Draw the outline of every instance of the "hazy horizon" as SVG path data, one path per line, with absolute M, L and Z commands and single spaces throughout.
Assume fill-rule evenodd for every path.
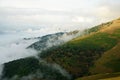
M 35 34 L 50 33 L 61 31 L 69 31 L 79 29 L 83 29 L 94 26 L 101 23 L 115 19 L 119 17 L 120 11 L 119 9 L 120 5 L 120 0 L 91 0 L 93 1 L 85 0 L 0 0 L 0 34 L 7 33 L 11 33 L 15 34 L 20 33 L 27 33 L 31 35 Z

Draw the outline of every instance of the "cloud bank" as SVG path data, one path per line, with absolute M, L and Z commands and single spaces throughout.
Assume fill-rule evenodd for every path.
M 38 30 L 46 28 L 45 29 L 45 30 L 48 29 L 50 30 L 48 31 L 56 31 L 56 29 L 66 30 L 68 31 L 78 29 L 82 29 L 94 26 L 94 25 L 107 21 L 114 19 L 119 17 L 120 11 L 119 9 L 120 5 L 120 1 L 118 0 L 96 0 L 89 2 L 89 0 L 74 0 L 76 1 L 70 0 L 62 0 L 58 1 L 54 0 L 43 0 L 45 1 L 37 0 L 1 0 L 0 3 L 0 29 L 1 33 L 3 31 L 22 31 L 30 29 L 34 29 Z M 51 30 L 51 28 L 55 28 L 53 29 Z
M 19 41 L 14 42 L 4 45 L 0 45 L 0 64 L 1 64 L 11 61 L 21 58 L 32 56 L 34 56 L 38 53 L 34 50 L 30 49 L 26 49 L 26 47 L 30 45 L 32 43 L 36 41 L 37 40 L 28 40 L 30 41 L 26 40 L 28 41 L 23 40 L 19 40 Z

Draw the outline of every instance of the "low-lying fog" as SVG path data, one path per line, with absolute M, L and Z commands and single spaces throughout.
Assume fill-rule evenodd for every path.
M 14 60 L 21 58 L 23 58 L 36 55 L 37 53 L 37 51 L 32 49 L 26 49 L 26 47 L 27 47 L 33 43 L 39 40 L 40 39 L 34 38 L 35 37 L 37 36 L 38 38 L 38 34 L 35 36 L 35 34 L 33 38 L 33 35 L 32 36 L 24 34 L 25 35 L 18 33 L 20 34 L 0 34 L 0 64 L 1 64 Z M 60 39 L 63 41 L 67 41 L 73 38 L 73 36 L 71 36 L 63 35 Z M 49 41 L 48 40 L 47 44 L 51 45 L 53 44 Z M 23 39 L 26 38 L 32 38 L 34 39 L 27 40 Z M 45 34 L 39 34 L 40 35 L 39 37 L 46 35 L 47 33 Z M 53 33 L 49 33 L 47 34 L 51 34 Z
M 21 32 L 18 32 L 14 33 L 8 33 L 0 34 L 0 64 L 2 64 L 6 62 L 7 62 L 21 58 L 32 56 L 36 54 L 37 52 L 34 50 L 30 49 L 26 49 L 26 47 L 27 47 L 33 43 L 37 41 L 39 40 L 37 39 L 25 40 L 22 38 L 29 38 L 40 37 L 47 34 L 51 34 L 49 33 L 42 33 L 44 32 L 40 33 L 35 33 L 37 34 L 33 33 L 35 34 L 31 33 L 32 34 L 28 33 Z
M 27 47 L 31 44 L 37 41 L 37 39 L 28 40 L 24 40 L 24 39 L 19 37 L 16 35 L 17 36 L 13 35 L 15 36 L 9 35 L 3 35 L 5 36 L 2 35 L 0 39 L 1 39 L 0 42 L 0 64 L 4 64 L 3 63 L 11 61 L 17 59 L 26 57 L 31 56 L 36 54 L 36 51 L 31 49 L 26 49 L 26 47 Z
M 8 62 L 22 58 L 28 57 L 31 56 L 36 56 L 38 52 L 36 50 L 29 48 L 30 49 L 26 48 L 31 45 L 33 43 L 40 40 L 39 38 L 35 38 L 36 37 L 38 37 L 38 33 L 37 35 L 33 37 L 34 36 L 16 34 L 0 34 L 0 76 L 1 78 L 3 68 L 4 66 L 3 64 Z M 60 44 L 59 41 L 63 41 L 64 42 L 68 41 L 76 36 L 78 36 L 78 34 L 80 35 L 79 33 L 75 35 L 73 34 L 67 35 L 69 34 L 65 34 L 58 38 L 59 40 L 54 41 L 54 38 L 53 41 L 55 42 L 51 42 L 52 39 L 50 38 L 51 39 L 47 39 L 49 40 L 45 43 L 50 46 L 47 47 L 51 47 L 53 45 L 58 45 Z M 46 35 L 47 34 L 40 34 L 40 35 L 39 37 Z M 27 39 L 27 38 L 31 38 L 32 39 Z M 52 34 L 54 33 L 50 33 L 48 34 Z

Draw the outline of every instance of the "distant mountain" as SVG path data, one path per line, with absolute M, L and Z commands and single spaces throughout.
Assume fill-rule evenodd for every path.
M 58 39 L 60 38 L 66 33 L 61 32 L 59 33 L 51 34 L 40 37 L 38 37 L 39 39 L 40 40 L 36 42 L 27 47 L 28 48 L 32 48 L 38 51 L 40 51 L 52 46 L 57 45 L 55 44 L 60 44 L 64 42 L 62 39 Z M 30 38 L 29 37 L 29 39 L 30 39 Z M 50 43 L 50 44 L 49 45 L 49 43 Z
M 42 51 L 47 49 L 53 46 L 56 46 L 64 43 L 74 38 L 79 35 L 80 35 L 79 32 L 80 31 L 75 30 L 77 31 L 67 32 L 61 32 L 53 34 L 49 34 L 41 37 L 37 37 L 34 39 L 38 39 L 40 40 L 36 42 L 27 47 L 28 48 L 32 48 L 38 51 Z M 31 38 L 24 38 L 25 40 L 29 40 Z
M 57 34 L 48 35 L 43 37 L 38 41 L 29 46 L 28 48 L 33 48 L 39 51 L 43 49 L 43 51 L 39 53 L 37 58 L 32 57 L 23 59 L 16 60 L 11 62 L 7 63 L 4 64 L 4 68 L 2 78 L 8 78 L 8 80 L 28 80 L 26 79 L 35 80 L 75 80 L 73 79 L 82 80 L 96 80 L 106 78 L 115 77 L 119 77 L 120 67 L 120 19 L 117 19 L 110 22 L 104 23 L 102 24 L 89 29 L 85 30 L 84 34 L 80 34 L 71 38 L 66 40 L 70 40 L 71 41 L 63 42 L 64 41 L 62 36 L 67 37 L 68 36 L 75 33 L 78 31 L 74 31 L 70 33 L 65 34 L 67 36 L 64 36 L 64 34 L 65 33 Z M 45 43 L 49 41 L 50 41 L 53 45 L 46 49 L 42 48 L 47 46 L 49 46 Z M 59 42 L 59 38 L 63 40 L 62 41 L 60 40 L 60 45 L 55 45 L 53 44 Z

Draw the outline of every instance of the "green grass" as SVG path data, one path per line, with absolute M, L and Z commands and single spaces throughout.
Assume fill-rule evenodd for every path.
M 118 40 L 117 41 L 117 43 L 113 48 L 109 49 L 106 51 L 104 53 L 98 60 L 96 60 L 94 65 L 90 68 L 90 72 L 93 74 L 99 74 L 110 72 L 108 73 L 116 72 L 120 72 L 120 50 L 119 52 L 120 48 L 120 40 L 119 42 L 120 38 L 120 29 L 115 30 L 111 35 L 110 33 L 111 38 Z
M 104 48 L 106 50 L 110 49 L 112 47 L 117 43 L 116 39 L 112 38 L 111 38 L 110 34 L 104 33 L 95 33 L 97 34 L 93 34 L 93 35 L 83 39 L 72 40 L 72 41 L 67 44 L 70 45 L 68 44 L 73 45 L 78 45 L 81 49 L 86 50 L 90 50 L 88 49 L 92 50 L 93 48 L 93 50 L 97 49 L 95 50 L 102 48 Z
M 104 23 L 96 26 L 89 29 L 85 30 L 88 34 L 93 32 L 97 32 L 98 31 L 105 26 L 109 26 L 108 27 L 113 23 L 111 22 L 106 22 L 108 23 Z
M 111 56 L 111 60 L 110 58 L 109 62 L 107 62 L 103 65 L 105 65 L 105 67 L 110 68 L 114 71 L 112 72 L 119 72 L 120 70 L 120 58 L 118 58 L 115 56 Z
M 120 73 L 112 73 L 113 72 L 119 72 L 120 70 L 120 60 L 119 51 L 120 45 L 117 43 L 120 43 L 120 29 L 116 30 L 112 25 L 112 28 L 114 28 L 114 32 L 111 33 L 106 31 L 106 32 L 98 31 L 101 29 L 108 27 L 112 24 L 114 24 L 111 22 L 107 22 L 109 23 L 104 23 L 100 25 L 94 27 L 85 31 L 87 32 L 81 37 L 81 36 L 74 39 L 62 45 L 58 46 L 53 46 L 53 47 L 46 50 L 39 54 L 39 57 L 46 61 L 46 62 L 40 62 L 38 59 L 32 57 L 23 59 L 16 60 L 8 63 L 3 64 L 5 65 L 3 72 L 3 78 L 11 78 L 16 75 L 18 76 L 18 80 L 19 80 L 19 77 L 28 76 L 26 75 L 35 74 L 42 73 L 42 78 L 35 76 L 34 80 L 42 80 L 40 79 L 49 80 L 70 80 L 69 78 L 61 74 L 59 70 L 55 69 L 52 65 L 49 65 L 46 63 L 47 62 L 50 63 L 54 64 L 54 63 L 58 64 L 68 72 L 71 74 L 73 79 L 75 79 L 79 77 L 82 77 L 76 80 L 95 80 L 107 78 L 111 77 L 115 77 L 120 76 Z M 69 35 L 77 33 L 79 31 L 74 31 L 76 32 L 69 33 Z M 110 70 L 111 73 L 107 73 L 110 71 L 107 72 L 107 69 Z M 93 74 L 97 74 L 98 75 L 89 76 Z M 103 68 L 102 71 L 99 67 Z M 85 77 L 82 76 L 87 76 Z M 104 72 L 105 70 L 105 74 Z
M 113 38 L 110 34 L 104 33 L 97 33 L 92 35 L 91 35 L 85 38 L 80 39 L 82 38 L 75 39 L 67 43 L 66 43 L 63 45 L 51 48 L 46 51 L 42 51 L 44 52 L 40 53 L 40 57 L 47 61 L 52 63 L 56 63 L 60 65 L 64 68 L 71 74 L 74 76 L 72 77 L 76 77 L 88 75 L 90 74 L 89 69 L 94 63 L 94 61 L 98 59 L 102 54 L 103 53 L 108 50 L 115 46 L 117 43 L 117 39 Z
M 111 35 L 113 36 L 120 39 L 120 29 L 119 29 L 114 32 L 115 33 Z

